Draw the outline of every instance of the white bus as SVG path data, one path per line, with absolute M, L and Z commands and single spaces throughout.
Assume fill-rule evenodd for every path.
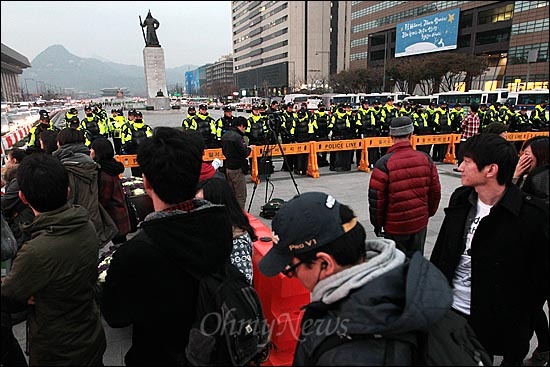
M 531 90 L 514 92 L 510 92 L 508 96 L 507 102 L 511 104 L 516 106 L 516 110 L 522 107 L 527 107 L 527 111 L 532 111 L 535 106 L 545 101 L 548 103 L 549 97 L 549 89 L 535 89 Z
M 295 108 L 300 108 L 301 104 L 302 103 L 306 103 L 307 107 L 305 107 L 309 110 L 316 110 L 319 103 L 323 101 L 321 95 L 304 95 L 302 96 L 296 96 L 293 101 Z
M 466 107 L 473 103 L 490 105 L 496 102 L 505 103 L 508 97 L 509 91 L 506 89 L 497 89 L 493 91 L 471 90 L 463 92 L 459 91 L 451 91 L 434 94 L 437 104 L 441 103 L 444 100 L 451 109 L 455 104 L 459 103 L 464 107 Z
M 405 98 L 409 97 L 409 94 L 404 93 L 400 92 L 393 93 L 389 92 L 385 92 L 381 93 L 372 93 L 366 94 L 362 97 L 368 99 L 369 103 L 369 105 L 373 105 L 374 101 L 379 100 L 382 105 L 384 105 L 390 96 L 393 100 L 394 104 L 398 102 L 402 102 L 406 99 Z
M 410 102 L 412 106 L 420 104 L 420 105 L 427 106 L 432 102 L 436 102 L 436 97 L 432 95 L 424 96 L 418 96 L 414 95 L 416 96 L 409 96 L 405 98 L 404 97 L 404 102 Z

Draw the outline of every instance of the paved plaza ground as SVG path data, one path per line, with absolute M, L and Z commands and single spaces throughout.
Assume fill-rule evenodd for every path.
M 304 176 L 291 175 L 287 172 L 280 170 L 283 161 L 279 158 L 274 158 L 275 171 L 268 182 L 264 181 L 256 185 L 252 182 L 247 183 L 248 197 L 246 205 L 246 209 L 250 208 L 250 213 L 258 218 L 269 227 L 272 221 L 259 217 L 261 207 L 265 202 L 267 189 L 267 198 L 280 198 L 287 201 L 299 192 L 320 191 L 330 193 L 338 200 L 350 206 L 355 212 L 359 221 L 367 229 L 367 238 L 375 238 L 374 232 L 368 216 L 368 184 L 371 174 L 356 170 L 356 166 L 352 165 L 352 171 L 339 173 L 329 171 L 327 167 L 320 168 L 320 177 L 316 179 Z M 425 256 L 429 259 L 444 215 L 444 210 L 454 189 L 460 185 L 460 174 L 452 171 L 455 165 L 447 164 L 437 164 L 442 188 L 442 199 L 436 215 L 430 219 L 428 229 L 425 251 Z M 123 366 L 124 356 L 131 344 L 131 327 L 116 329 L 110 328 L 104 321 L 104 326 L 107 338 L 107 349 L 104 355 L 104 365 Z M 25 344 L 25 321 L 14 327 L 14 331 L 23 348 Z M 531 350 L 536 345 L 534 337 Z

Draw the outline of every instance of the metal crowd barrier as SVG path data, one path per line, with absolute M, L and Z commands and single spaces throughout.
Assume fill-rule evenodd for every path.
M 267 155 L 274 157 L 285 155 L 308 154 L 307 175 L 316 178 L 320 177 L 316 153 L 355 150 L 361 150 L 361 158 L 357 169 L 366 172 L 370 172 L 368 157 L 368 148 L 381 147 L 390 147 L 392 143 L 391 137 L 368 137 L 359 139 L 328 141 L 313 141 L 301 143 L 279 144 L 264 146 L 251 146 L 252 150 L 248 158 L 252 158 L 251 177 L 252 182 L 260 182 L 259 176 L 258 159 L 264 155 L 264 150 L 268 150 Z M 429 145 L 448 144 L 447 151 L 443 163 L 457 164 L 455 145 L 461 142 L 461 134 L 441 134 L 439 135 L 411 135 L 411 143 L 414 149 L 419 145 Z M 536 136 L 550 136 L 548 131 L 540 132 L 527 132 L 507 133 L 506 139 L 510 141 L 524 141 Z M 138 167 L 137 155 L 118 155 L 114 157 L 126 167 Z M 211 161 L 217 158 L 221 160 L 225 159 L 221 148 L 204 150 L 203 161 Z

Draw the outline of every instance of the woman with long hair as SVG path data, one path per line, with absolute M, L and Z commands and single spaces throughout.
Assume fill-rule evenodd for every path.
M 549 204 L 550 158 L 550 139 L 545 136 L 538 136 L 527 140 L 523 145 L 523 152 L 519 160 L 514 173 L 514 179 L 520 188 L 525 192 L 533 196 L 544 200 L 547 206 Z M 537 347 L 530 358 L 524 361 L 524 365 L 529 366 L 545 365 L 549 360 L 549 345 L 550 333 L 548 320 L 542 307 L 535 314 L 533 318 L 532 328 L 537 337 Z M 550 298 L 550 295 L 546 294 L 547 302 Z
M 255 232 L 242 208 L 240 206 L 234 193 L 226 180 L 215 177 L 199 182 L 196 198 L 207 200 L 214 204 L 222 204 L 225 206 L 233 227 L 233 249 L 230 257 L 231 263 L 241 271 L 251 285 L 253 279 L 252 260 L 253 242 L 257 240 Z
M 126 236 L 130 230 L 130 226 L 129 215 L 119 175 L 124 172 L 124 165 L 114 159 L 114 149 L 112 144 L 107 138 L 99 137 L 92 142 L 90 149 L 90 157 L 100 165 L 100 170 L 98 178 L 98 191 L 100 203 L 115 223 L 118 229 L 118 234 L 111 240 L 115 246 L 126 242 Z

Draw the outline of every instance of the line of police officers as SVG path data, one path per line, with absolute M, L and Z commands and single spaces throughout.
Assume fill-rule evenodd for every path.
M 371 137 L 389 136 L 389 127 L 392 119 L 401 116 L 409 116 L 414 122 L 414 134 L 423 135 L 461 133 L 461 125 L 465 112 L 461 104 L 455 104 L 451 110 L 445 101 L 441 101 L 438 105 L 431 103 L 425 108 L 421 105 L 412 106 L 409 102 L 395 103 L 390 96 L 383 105 L 378 99 L 371 106 L 367 99 L 361 100 L 361 106 L 355 111 L 349 103 L 334 106 L 329 113 L 324 104 L 320 103 L 314 112 L 308 110 L 304 102 L 298 107 L 292 103 L 282 104 L 273 101 L 269 107 L 264 103 L 254 105 L 248 118 L 245 133 L 249 145 L 263 145 L 279 143 L 293 143 L 364 138 Z M 508 131 L 548 130 L 548 119 L 545 113 L 546 103 L 537 105 L 529 118 L 526 107 L 517 111 L 508 102 L 503 105 L 497 102 L 488 106 L 481 103 L 478 113 L 480 117 L 482 129 L 492 122 L 498 122 L 508 125 Z M 206 104 L 200 104 L 198 114 L 192 106 L 188 108 L 188 116 L 182 121 L 182 128 L 200 131 L 207 148 L 220 148 L 219 141 L 233 119 L 232 108 L 228 106 L 223 107 L 224 115 L 216 121 L 208 113 Z M 330 154 L 329 161 L 326 153 L 319 153 L 319 167 L 327 166 L 334 171 L 350 171 L 354 158 L 353 151 L 338 151 Z M 295 174 L 305 175 L 307 167 L 307 153 L 288 156 L 282 170 L 293 170 Z M 443 161 L 447 150 L 447 144 L 438 144 L 433 147 L 429 145 L 422 145 L 417 148 L 431 155 L 434 161 Z M 368 158 L 371 166 L 386 152 L 388 148 L 368 148 Z M 359 164 L 361 150 L 356 150 L 355 161 Z

